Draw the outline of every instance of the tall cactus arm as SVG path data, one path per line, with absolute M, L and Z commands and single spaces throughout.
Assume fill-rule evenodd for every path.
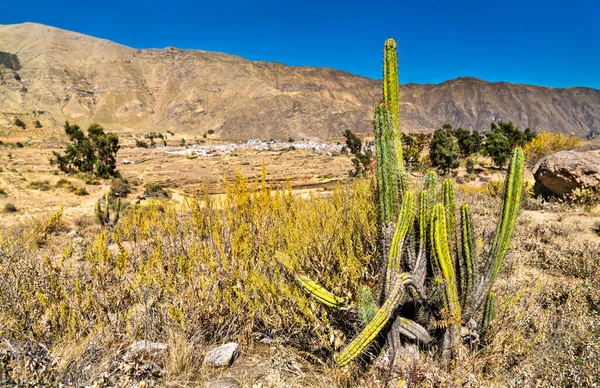
M 389 296 L 370 322 L 350 343 L 346 348 L 344 348 L 337 358 L 336 363 L 341 366 L 345 365 L 357 357 L 360 353 L 366 349 L 371 342 L 379 333 L 392 316 L 405 295 L 405 284 L 409 279 L 408 275 L 402 274 L 394 285 L 393 289 Z
M 460 280 L 461 278 L 461 300 L 463 309 L 470 311 L 471 309 L 474 285 L 477 281 L 477 266 L 476 249 L 474 236 L 472 215 L 470 206 L 465 204 L 460 208 L 461 218 L 461 253 L 460 257 L 461 263 L 460 267 L 461 271 Z
M 436 202 L 437 190 L 437 174 L 433 171 L 431 171 L 426 174 L 424 184 L 424 190 L 428 191 L 429 196 L 429 200 L 431 204 Z
M 119 198 L 117 198 L 115 210 L 115 215 L 114 219 L 113 224 L 116 225 L 118 221 L 120 216 L 121 206 L 121 199 Z
M 496 295 L 494 292 L 490 292 L 487 297 L 484 312 L 481 332 L 485 335 L 488 330 L 491 323 L 496 317 Z
M 101 204 L 99 200 L 96 204 L 95 211 L 95 215 L 97 222 L 101 225 L 99 226 L 104 226 L 104 217 L 101 208 Z
M 390 248 L 386 274 L 386 286 L 387 290 L 386 294 L 390 294 L 392 286 L 395 282 L 395 278 L 400 272 L 400 264 L 399 266 L 403 246 L 409 230 L 414 223 L 416 208 L 416 202 L 415 193 L 411 191 L 406 193 L 400 210 L 396 227 Z
M 456 227 L 456 196 L 453 179 L 448 178 L 443 181 L 442 186 L 442 192 L 443 202 L 446 210 L 447 230 L 449 242 L 450 250 L 452 255 L 456 255 L 457 248 Z
M 391 112 L 395 130 L 399 127 L 399 121 L 398 117 L 399 113 L 398 94 L 398 87 L 399 83 L 398 74 L 398 65 L 397 58 L 396 43 L 394 39 L 388 38 L 384 44 L 384 70 L 383 79 L 384 77 L 383 87 L 384 101 L 390 110 Z
M 508 249 L 516 221 L 522 192 L 524 167 L 524 156 L 523 152 L 520 148 L 516 148 L 513 153 L 505 180 L 505 184 L 502 202 L 502 208 L 499 222 L 497 226 L 492 249 L 492 261 L 490 267 L 490 283 L 494 282 L 499 272 Z
M 395 151 L 393 135 L 393 124 L 389 110 L 386 105 L 380 104 L 375 111 L 375 124 L 376 144 L 377 166 L 377 181 L 380 206 L 380 219 L 384 224 L 392 221 L 396 213 L 395 208 L 398 199 L 396 189 L 397 176 L 396 165 Z
M 415 279 L 418 284 L 422 284 L 426 275 L 427 267 L 427 261 L 426 254 L 428 238 L 429 220 L 431 212 L 428 191 L 422 190 L 419 196 L 419 200 L 420 204 L 419 209 L 419 249 L 414 270 Z
M 510 243 L 514 229 L 519 208 L 523 183 L 524 163 L 524 157 L 523 152 L 520 148 L 516 148 L 513 152 L 508 168 L 504 183 L 504 189 L 500 217 L 498 222 L 492 247 L 490 260 L 487 264 L 485 272 L 485 276 L 478 284 L 477 297 L 474 309 L 476 312 L 482 306 L 500 271 Z
M 457 289 L 456 278 L 448 245 L 448 241 L 445 214 L 445 207 L 441 204 L 437 204 L 434 208 L 431 221 L 431 233 L 432 251 L 435 262 L 442 275 L 445 284 L 444 291 L 445 308 L 450 318 L 452 324 L 458 324 L 460 321 L 460 306 Z
M 339 297 L 331 293 L 308 277 L 304 275 L 298 275 L 296 279 L 298 283 L 305 291 L 316 299 L 320 302 L 328 306 L 338 308 L 343 308 L 346 304 L 344 298 Z
M 402 317 L 397 317 L 394 323 L 394 328 L 398 328 L 401 334 L 410 339 L 421 343 L 426 344 L 430 343 L 433 339 L 426 329 L 424 327 L 413 321 Z

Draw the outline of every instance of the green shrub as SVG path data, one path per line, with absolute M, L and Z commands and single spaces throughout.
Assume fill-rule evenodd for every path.
M 20 127 L 23 129 L 26 129 L 26 125 L 20 118 L 16 117 L 15 117 L 13 122 L 15 126 Z
M 127 196 L 131 191 L 131 189 L 128 182 L 125 180 L 121 178 L 114 178 L 111 184 L 110 195 L 112 197 L 121 197 L 123 198 Z
M 34 181 L 29 184 L 29 188 L 42 191 L 47 191 L 51 189 L 51 188 L 50 184 L 48 180 L 43 180 L 45 181 Z
M 11 203 L 6 203 L 3 209 L 3 211 L 6 213 L 12 213 L 17 212 L 17 209 L 15 205 Z
M 36 120 L 34 125 L 36 126 L 34 127 L 38 129 L 43 127 L 40 121 L 38 120 Z
M 469 158 L 467 158 L 465 162 L 466 170 L 468 174 L 472 174 L 474 173 L 475 163 L 473 159 Z
M 16 142 L 15 144 L 17 147 L 18 148 L 22 148 L 25 146 L 20 142 Z
M 153 197 L 158 198 L 169 199 L 170 195 L 161 185 L 157 184 L 146 184 L 145 186 L 145 190 L 144 195 L 147 197 Z
M 85 188 L 75 188 L 75 190 L 73 190 L 73 193 L 78 196 L 84 196 L 89 195 L 89 194 Z

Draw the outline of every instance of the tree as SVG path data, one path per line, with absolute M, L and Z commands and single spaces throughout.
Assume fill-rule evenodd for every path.
M 514 125 L 510 120 L 509 122 L 499 121 L 498 123 L 492 122 L 491 125 L 491 131 L 495 133 L 504 135 L 508 142 L 511 149 L 517 147 L 523 147 L 532 139 L 536 136 L 534 132 L 528 127 L 525 131 L 521 131 L 518 126 Z
M 455 128 L 452 132 L 454 136 L 457 139 L 460 150 L 461 156 L 464 158 L 468 157 L 480 151 L 483 139 L 481 135 L 477 132 L 473 132 L 467 129 L 461 128 Z
M 71 142 L 67 147 L 64 155 L 54 152 L 50 161 L 52 165 L 57 165 L 60 170 L 68 173 L 75 171 L 87 172 L 104 179 L 120 176 L 116 170 L 116 154 L 120 148 L 118 136 L 112 132 L 106 133 L 100 125 L 95 123 L 89 125 L 87 138 L 78 125 L 70 125 L 68 121 L 64 125 L 65 132 Z
M 346 146 L 355 157 L 351 160 L 354 166 L 354 170 L 350 172 L 350 176 L 362 176 L 366 174 L 366 172 L 370 166 L 372 157 L 372 152 L 370 149 L 366 149 L 363 153 L 363 147 L 362 140 L 351 131 L 347 129 L 344 133 L 344 137 L 346 138 Z
M 26 129 L 26 125 L 20 118 L 16 117 L 14 119 L 14 125 L 23 128 L 21 129 Z
M 452 170 L 458 168 L 459 164 L 460 151 L 457 139 L 450 133 L 451 128 L 448 124 L 441 128 L 443 129 L 438 129 L 434 132 L 429 149 L 429 157 L 433 166 L 440 169 L 447 175 Z
M 504 166 L 511 152 L 511 147 L 510 142 L 507 137 L 503 134 L 499 132 L 490 132 L 486 134 L 485 145 L 484 143 L 485 154 L 491 157 L 494 163 L 498 167 Z

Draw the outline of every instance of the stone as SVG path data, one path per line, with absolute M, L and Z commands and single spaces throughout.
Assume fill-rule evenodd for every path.
M 68 237 L 77 237 L 78 235 L 78 230 L 74 229 L 70 231 L 67 234 Z
M 560 196 L 571 193 L 574 189 L 583 187 L 600 190 L 600 150 L 582 152 L 572 151 L 561 151 L 542 158 L 535 166 L 533 172 L 537 187 L 542 193 L 551 194 Z
M 237 357 L 239 353 L 239 346 L 236 342 L 231 342 L 220 346 L 208 351 L 206 355 L 204 360 L 204 364 L 215 367 L 224 367 L 230 366 Z
M 124 357 L 126 359 L 143 354 L 150 356 L 155 356 L 161 353 L 166 350 L 168 346 L 166 344 L 147 341 L 138 341 L 129 346 Z
M 221 378 L 208 383 L 206 386 L 208 388 L 239 388 L 239 383 L 234 379 L 229 377 L 227 378 Z

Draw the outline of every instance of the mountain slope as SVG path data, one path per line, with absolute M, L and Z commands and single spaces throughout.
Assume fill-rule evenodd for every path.
M 339 136 L 346 128 L 358 132 L 370 132 L 373 108 L 380 97 L 380 82 L 329 68 L 293 67 L 275 63 L 249 61 L 239 57 L 201 50 L 155 49 L 136 50 L 109 41 L 38 24 L 0 25 L 0 127 L 12 128 L 10 121 L 16 115 L 28 123 L 39 119 L 45 128 L 60 126 L 66 119 L 83 125 L 94 121 L 114 130 L 154 131 L 201 134 L 212 128 L 222 139 L 277 138 L 325 138 Z M 446 123 L 479 130 L 487 129 L 492 120 L 511 120 L 522 126 L 584 135 L 593 129 L 600 130 L 600 91 L 587 88 L 552 89 L 542 87 L 487 82 L 471 78 L 462 78 L 437 85 L 401 85 L 401 125 L 405 131 L 430 131 Z

